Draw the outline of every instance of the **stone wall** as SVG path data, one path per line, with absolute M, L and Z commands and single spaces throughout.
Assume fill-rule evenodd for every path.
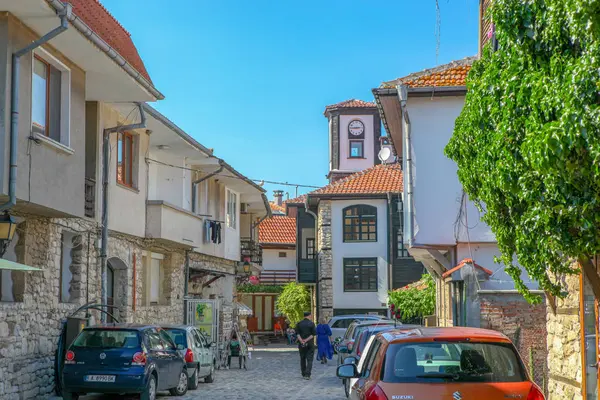
M 54 390 L 54 371 L 55 353 L 61 328 L 61 321 L 86 302 L 100 300 L 101 275 L 97 245 L 98 228 L 95 222 L 85 219 L 54 219 L 23 215 L 17 215 L 19 222 L 16 243 L 7 258 L 42 270 L 31 272 L 13 272 L 11 276 L 15 302 L 0 302 L 0 399 L 7 400 L 46 399 Z M 119 308 L 118 317 L 123 322 L 141 322 L 146 323 L 169 322 L 183 322 L 183 281 L 184 255 L 180 250 L 161 247 L 143 247 L 149 245 L 144 239 L 110 234 L 108 252 L 108 259 L 113 261 L 116 269 L 115 284 Z M 143 250 L 159 252 L 165 254 L 163 287 L 167 287 L 169 292 L 165 294 L 163 304 L 156 306 L 147 306 L 142 303 L 144 280 L 141 272 Z M 69 257 L 70 289 L 61 300 L 61 266 L 64 255 Z M 136 259 L 136 308 L 133 307 L 133 263 Z M 63 234 L 67 234 L 66 247 L 62 244 Z M 98 322 L 99 313 L 93 313 Z
M 319 293 L 319 315 L 328 319 L 333 316 L 333 286 L 332 275 L 333 271 L 332 250 L 331 208 L 331 201 L 324 200 L 319 203 L 317 227 L 318 227 L 317 238 L 317 251 L 319 255 L 318 283 Z
M 446 327 L 453 326 L 452 304 L 451 297 L 451 286 L 442 279 L 436 279 L 436 307 L 437 325 L 442 327 Z
M 547 380 L 547 367 L 546 324 L 545 303 L 534 305 L 529 304 L 520 294 L 486 294 L 479 295 L 480 309 L 480 327 L 494 330 L 504 333 L 512 340 L 522 357 L 526 367 L 540 387 L 544 387 Z
M 581 341 L 580 337 L 581 327 L 579 311 L 580 305 L 580 276 L 568 276 L 562 281 L 569 295 L 563 299 L 556 299 L 556 314 L 548 304 L 547 311 L 548 378 L 548 400 L 583 400 L 581 387 L 582 381 L 582 366 Z

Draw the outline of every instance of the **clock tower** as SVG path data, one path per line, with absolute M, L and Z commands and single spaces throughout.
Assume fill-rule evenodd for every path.
M 381 148 L 381 122 L 376 103 L 353 99 L 327 106 L 324 113 L 329 123 L 329 172 L 327 177 L 331 183 L 352 174 L 371 167 L 380 162 L 377 156 Z

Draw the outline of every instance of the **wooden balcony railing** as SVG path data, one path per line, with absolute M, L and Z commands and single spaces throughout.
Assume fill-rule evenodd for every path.
M 267 285 L 282 285 L 286 284 L 290 282 L 296 282 L 296 271 L 262 271 L 259 278 L 260 284 Z

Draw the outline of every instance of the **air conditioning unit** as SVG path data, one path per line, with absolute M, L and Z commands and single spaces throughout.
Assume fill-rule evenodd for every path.
M 243 213 L 247 213 L 248 205 L 247 203 L 241 203 L 240 206 L 240 212 Z

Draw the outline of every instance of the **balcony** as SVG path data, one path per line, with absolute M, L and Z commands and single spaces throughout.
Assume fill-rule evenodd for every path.
M 200 247 L 202 242 L 202 219 L 191 212 L 161 200 L 147 200 L 146 223 L 146 236 L 152 238 L 170 243 L 181 244 L 192 247 Z
M 316 257 L 311 259 L 298 259 L 298 283 L 317 283 L 317 261 Z
M 248 258 L 250 262 L 257 264 L 262 265 L 262 250 L 257 242 L 250 238 L 246 238 L 242 237 L 240 240 L 241 248 L 241 258 L 240 256 L 241 261 L 246 261 Z
M 95 216 L 95 199 L 96 181 L 91 178 L 85 178 L 85 203 L 84 216 L 92 218 Z
M 296 271 L 276 271 L 273 270 L 269 271 L 262 271 L 259 278 L 260 284 L 265 285 L 284 285 L 288 283 L 296 281 Z

